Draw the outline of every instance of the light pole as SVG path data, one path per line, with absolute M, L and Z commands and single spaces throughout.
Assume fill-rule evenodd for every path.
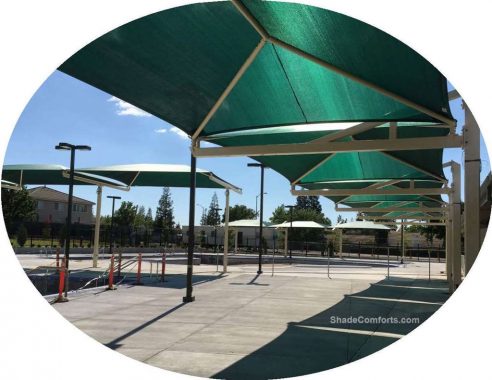
M 290 225 L 288 233 L 289 234 L 288 238 L 289 248 L 289 257 L 291 261 L 292 259 L 292 250 L 290 242 L 292 231 L 293 216 L 292 211 L 296 206 L 294 205 L 288 205 L 284 207 L 288 209 L 289 209 L 290 219 Z
M 66 274 L 65 289 L 65 297 L 66 299 L 69 287 L 69 278 L 68 274 L 70 250 L 71 224 L 72 215 L 73 193 L 74 177 L 75 155 L 75 150 L 81 150 L 90 151 L 92 147 L 85 145 L 75 145 L 64 142 L 60 142 L 55 148 L 57 150 L 70 150 L 70 163 L 69 186 L 68 206 L 66 226 L 65 251 L 65 268 L 67 272 Z
M 263 206 L 264 184 L 264 169 L 268 167 L 261 163 L 248 163 L 247 166 L 250 167 L 259 167 L 261 170 L 260 196 L 260 209 L 259 232 L 259 256 L 258 269 L 257 274 L 262 274 L 262 263 L 263 241 Z
M 258 197 L 262 194 L 258 194 L 257 196 L 256 194 L 255 209 L 255 217 L 258 218 L 258 209 L 257 205 L 258 201 Z M 267 195 L 267 192 L 264 192 L 263 195 Z
M 201 218 L 202 220 L 200 222 L 205 219 L 204 216 L 205 216 L 205 212 L 206 208 L 200 204 L 195 204 L 200 207 L 201 207 L 202 211 L 202 218 Z
M 107 198 L 112 199 L 112 211 L 111 215 L 110 234 L 110 242 L 109 253 L 110 257 L 113 252 L 113 220 L 114 216 L 115 200 L 117 199 L 121 199 L 121 197 L 117 196 L 107 196 Z
M 214 253 L 217 253 L 217 225 L 215 222 L 214 227 Z M 217 212 L 217 214 L 218 216 L 218 212 L 221 211 L 223 209 L 219 208 L 212 208 L 210 209 L 214 212 Z

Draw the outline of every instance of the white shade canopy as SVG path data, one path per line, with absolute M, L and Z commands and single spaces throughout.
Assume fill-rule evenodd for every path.
M 260 224 L 259 220 L 253 219 L 254 220 L 244 219 L 242 220 L 238 220 L 230 222 L 229 223 L 229 227 L 246 227 L 259 228 Z M 264 221 L 263 223 L 263 227 L 271 227 L 270 223 Z
M 292 224 L 292 228 L 320 228 L 324 229 L 330 227 L 313 221 L 293 221 Z M 290 221 L 286 221 L 286 222 L 280 224 L 272 225 L 269 227 L 278 228 L 289 228 L 291 227 L 291 223 Z
M 353 221 L 355 222 L 342 223 L 338 224 L 333 227 L 333 229 L 370 229 L 374 230 L 375 229 L 384 230 L 388 230 L 392 229 L 382 224 L 375 223 L 371 221 Z

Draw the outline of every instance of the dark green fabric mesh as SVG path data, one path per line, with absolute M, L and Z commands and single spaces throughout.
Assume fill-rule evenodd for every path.
M 259 35 L 229 1 L 190 5 L 159 12 L 124 25 L 104 35 L 86 46 L 60 66 L 60 70 L 132 104 L 176 126 L 190 135 L 194 132 L 260 40 Z M 373 120 L 434 121 L 430 117 L 378 93 L 282 48 L 267 43 L 202 133 L 206 135 L 250 128 L 323 121 L 360 121 Z M 245 4 L 272 35 L 317 57 L 449 117 L 445 78 L 418 54 L 388 35 L 370 26 L 353 19 L 327 10 L 296 4 L 269 2 L 245 1 Z
M 418 103 L 440 114 L 450 117 L 446 83 L 439 71 L 417 53 L 396 39 L 378 29 L 357 20 L 338 13 L 315 7 L 293 3 L 253 0 L 242 0 L 244 4 L 271 36 L 275 37 L 282 41 L 352 74 Z
M 147 16 L 124 25 L 99 38 L 86 46 L 61 65 L 60 70 L 130 103 L 165 120 L 190 134 L 195 130 L 259 41 L 260 37 L 230 2 L 196 4 L 175 8 Z

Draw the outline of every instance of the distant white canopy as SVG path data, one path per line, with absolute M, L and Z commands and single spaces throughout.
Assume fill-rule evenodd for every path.
M 389 230 L 392 229 L 382 224 L 375 223 L 371 221 L 355 221 L 353 222 L 343 223 L 335 225 L 332 229 L 370 229 Z
M 238 220 L 230 222 L 229 223 L 229 227 L 246 227 L 259 228 L 260 224 L 259 220 L 253 219 L 255 220 L 242 219 L 244 220 Z M 264 221 L 263 223 L 263 227 L 271 227 L 270 223 Z
M 320 228 L 324 229 L 330 227 L 313 221 L 293 221 L 292 224 L 292 228 Z M 275 228 L 290 228 L 291 226 L 290 220 L 280 224 L 275 225 L 271 225 L 270 227 Z

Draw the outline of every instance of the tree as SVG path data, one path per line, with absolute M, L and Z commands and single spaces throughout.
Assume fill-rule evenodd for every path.
M 127 243 L 127 237 L 132 238 L 133 236 L 138 206 L 133 204 L 132 202 L 123 201 L 120 206 L 118 210 L 114 213 L 114 222 L 118 225 L 121 235 L 121 244 L 124 245 Z
M 347 218 L 344 219 L 340 214 L 337 217 L 337 224 L 340 224 L 347 223 Z
M 24 186 L 21 190 L 2 189 L 1 191 L 2 209 L 5 223 L 8 231 L 12 231 L 16 223 L 28 222 L 34 220 L 36 213 L 36 203 L 30 196 L 28 192 Z
M 27 240 L 27 230 L 23 224 L 21 224 L 18 229 L 16 238 L 17 242 L 20 247 L 24 247 L 25 244 Z
M 292 221 L 312 221 L 326 225 L 331 225 L 331 221 L 321 211 L 321 213 L 311 208 L 296 208 L 292 209 Z M 324 234 L 322 229 L 318 229 L 296 228 L 291 231 L 290 239 L 293 241 L 324 241 Z M 290 211 L 286 209 L 284 205 L 279 205 L 274 211 L 270 218 L 270 222 L 277 224 L 290 221 Z
M 255 211 L 252 209 L 244 205 L 233 205 L 235 206 L 229 208 L 229 221 L 233 221 L 245 219 L 255 219 Z M 222 222 L 225 222 L 225 211 L 222 217 Z
M 137 210 L 136 216 L 135 219 L 135 227 L 138 229 L 143 229 L 145 225 L 145 207 L 143 206 L 139 206 Z
M 221 218 L 220 220 L 219 206 L 217 193 L 214 192 L 210 205 L 208 209 L 206 220 L 206 225 L 215 226 L 219 225 Z
M 407 228 L 406 231 L 413 232 L 419 232 L 421 236 L 425 236 L 426 239 L 428 243 L 432 245 L 433 241 L 435 238 L 440 239 L 445 241 L 445 237 L 446 231 L 445 226 L 426 226 L 422 225 L 424 226 L 409 226 L 414 228 Z
M 204 208 L 203 207 L 202 214 L 200 221 L 200 225 L 205 226 L 203 225 L 207 225 L 207 217 L 208 209 Z
M 322 213 L 322 207 L 319 201 L 319 196 L 298 196 L 296 200 L 296 208 L 301 209 L 311 209 L 317 212 L 318 213 Z
M 174 227 L 173 202 L 171 198 L 171 193 L 169 187 L 164 187 L 163 192 L 159 201 L 158 206 L 156 211 L 156 215 L 154 225 L 160 232 L 161 239 L 166 243 L 170 241 Z

